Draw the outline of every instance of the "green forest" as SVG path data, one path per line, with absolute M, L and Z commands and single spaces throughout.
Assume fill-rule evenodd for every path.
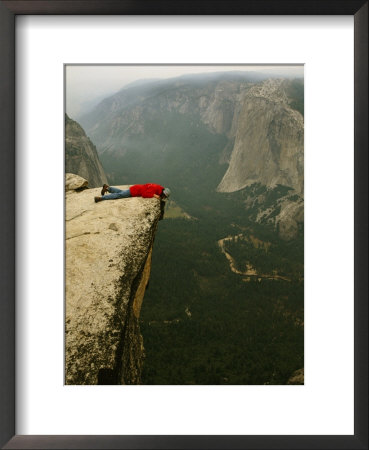
M 293 372 L 304 366 L 304 344 L 303 321 L 304 300 L 303 283 L 303 233 L 295 240 L 287 242 L 280 240 L 273 229 L 255 224 L 249 217 L 250 212 L 239 209 L 239 201 L 228 195 L 214 193 L 214 198 L 208 203 L 196 203 L 187 212 L 192 216 L 202 216 L 192 220 L 180 218 L 163 220 L 159 225 L 154 247 L 150 285 L 146 292 L 141 314 L 140 325 L 144 340 L 146 356 L 142 378 L 142 384 L 285 384 Z M 228 261 L 219 248 L 218 241 L 226 236 L 239 234 L 241 229 L 244 237 L 249 236 L 268 243 L 267 248 L 261 245 L 257 246 L 245 240 L 239 245 L 230 241 L 227 249 L 241 266 L 246 260 L 262 273 L 276 272 L 289 277 L 289 281 L 252 277 L 247 282 L 241 276 L 232 272 Z M 237 212 L 234 203 L 238 204 Z

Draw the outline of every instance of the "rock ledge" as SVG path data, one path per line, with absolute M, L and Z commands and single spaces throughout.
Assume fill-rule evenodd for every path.
M 66 228 L 65 232 L 66 246 L 66 318 L 66 365 L 65 384 L 136 384 L 140 382 L 141 365 L 143 354 L 143 345 L 138 324 L 138 318 L 145 289 L 150 274 L 152 246 L 158 221 L 160 216 L 160 205 L 157 199 L 132 198 L 94 203 L 94 196 L 100 195 L 101 188 L 84 190 L 80 192 L 66 191 Z

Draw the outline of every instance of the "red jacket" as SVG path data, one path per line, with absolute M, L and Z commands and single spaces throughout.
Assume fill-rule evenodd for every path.
M 149 183 L 148 184 L 140 185 L 134 185 L 129 188 L 132 197 L 138 197 L 140 196 L 146 198 L 152 198 L 155 194 L 160 196 L 161 195 L 164 188 L 165 187 L 163 187 L 157 184 L 153 184 Z

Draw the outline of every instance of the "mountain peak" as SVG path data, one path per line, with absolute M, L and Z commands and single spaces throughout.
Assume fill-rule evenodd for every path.
M 273 102 L 278 103 L 288 104 L 288 98 L 284 89 L 285 80 L 281 79 L 269 79 L 261 83 L 257 84 L 250 88 L 247 94 L 247 98 L 263 98 Z

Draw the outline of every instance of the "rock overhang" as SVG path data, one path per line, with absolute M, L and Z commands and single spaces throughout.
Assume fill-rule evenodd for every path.
M 116 353 L 119 346 L 130 300 L 136 293 L 132 291 L 134 282 L 144 269 L 146 261 L 150 254 L 158 220 L 160 216 L 160 202 L 156 199 L 132 198 L 94 202 L 94 197 L 100 195 L 101 188 L 84 190 L 80 192 L 72 191 L 66 192 L 65 216 L 65 244 L 66 358 L 66 384 L 96 384 L 99 369 L 113 369 L 116 364 Z M 129 186 L 118 186 L 126 190 Z

